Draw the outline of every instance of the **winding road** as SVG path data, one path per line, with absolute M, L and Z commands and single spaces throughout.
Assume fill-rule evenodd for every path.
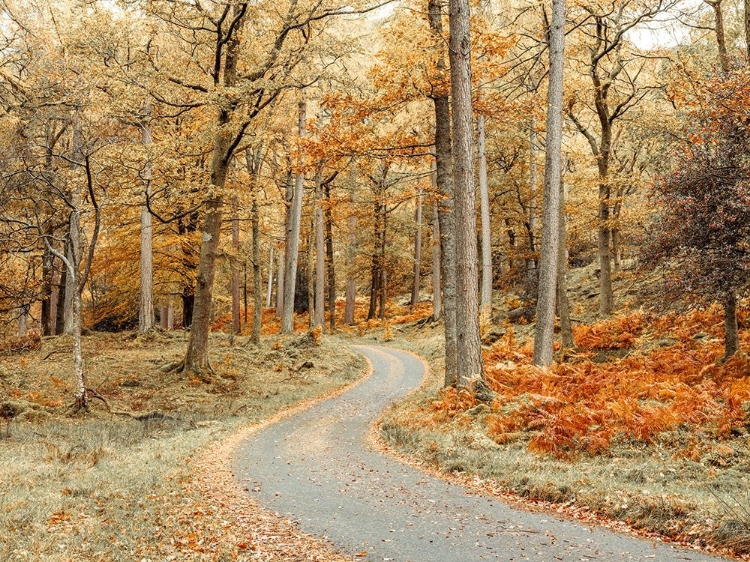
M 337 550 L 362 560 L 412 562 L 530 561 L 541 562 L 568 561 L 614 562 L 627 561 L 682 561 L 705 562 L 723 559 L 558 519 L 554 516 L 520 511 L 494 498 L 469 494 L 465 488 L 444 482 L 367 447 L 366 435 L 386 407 L 422 383 L 424 372 L 422 363 L 412 355 L 388 348 L 363 346 L 355 348 L 373 363 L 373 375 L 341 396 L 314 405 L 310 409 L 274 424 L 253 435 L 240 446 L 235 456 L 235 472 L 261 505 L 299 523 L 301 531 L 329 539 Z

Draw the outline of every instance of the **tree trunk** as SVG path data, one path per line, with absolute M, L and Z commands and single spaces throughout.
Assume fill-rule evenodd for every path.
M 316 265 L 314 258 L 314 250 L 316 235 L 315 222 L 315 214 L 312 213 L 307 244 L 307 266 L 306 270 L 307 278 L 307 291 L 308 313 L 308 326 L 310 330 L 314 329 L 316 325 L 316 321 L 315 310 L 316 306 L 315 295 L 315 284 L 314 282 Z
M 739 338 L 737 312 L 737 298 L 734 293 L 730 293 L 725 299 L 724 304 L 725 347 L 725 353 L 723 359 L 724 362 L 735 355 L 739 350 Z
M 43 250 L 42 263 L 43 297 L 41 303 L 41 320 L 42 335 L 47 336 L 54 335 L 54 325 L 52 321 L 53 299 L 54 263 L 54 257 L 46 248 Z
M 613 299 L 611 258 L 610 248 L 611 244 L 611 231 L 609 227 L 610 215 L 609 201 L 610 197 L 609 188 L 605 183 L 599 186 L 599 209 L 598 213 L 599 225 L 597 229 L 597 242 L 600 270 L 600 314 L 604 316 L 609 316 L 612 312 L 614 306 Z M 605 175 L 604 182 L 607 179 Z
M 168 328 L 168 307 L 166 306 L 161 306 L 160 311 L 160 326 L 163 330 L 167 330 Z
M 80 211 L 78 211 L 81 203 L 79 194 L 74 186 L 72 197 L 73 205 L 76 210 L 70 213 L 67 250 L 68 252 L 67 257 L 74 265 L 76 274 L 78 274 L 78 266 L 80 265 L 81 247 Z M 78 291 L 79 285 L 79 279 L 71 277 L 69 270 L 64 281 L 66 281 L 64 302 L 63 331 L 64 334 L 73 334 L 74 327 L 73 308 L 73 294 Z
M 170 299 L 170 302 L 167 309 L 167 329 L 171 331 L 172 330 L 174 329 L 174 306 Z
M 322 206 L 322 164 L 318 169 L 316 175 L 314 216 L 315 248 L 316 259 L 315 262 L 315 310 L 313 327 L 320 327 L 322 331 L 325 321 L 325 235 L 324 214 Z
M 65 295 L 68 290 L 68 270 L 64 263 L 61 268 L 60 276 L 58 286 L 58 292 L 56 305 L 55 322 L 55 334 L 58 335 L 64 334 L 65 310 L 65 305 L 66 299 Z M 66 238 L 63 249 L 63 255 L 69 256 L 69 251 L 68 249 L 69 243 L 66 236 Z
M 139 322 L 139 332 L 144 333 L 152 329 L 154 325 L 153 280 L 153 234 L 152 217 L 145 202 L 141 207 L 140 252 L 140 283 Z M 141 122 L 142 144 L 148 153 L 152 143 L 151 128 L 149 120 L 151 116 L 147 115 L 147 119 Z M 143 171 L 143 180 L 146 198 L 151 196 L 151 184 L 152 168 L 149 155 Z
M 724 74 L 729 73 L 729 58 L 726 45 L 726 40 L 722 4 L 722 0 L 703 0 L 714 10 L 715 20 L 715 33 L 718 51 L 720 66 Z
M 456 274 L 457 310 L 456 320 L 457 332 L 458 386 L 468 386 L 476 379 L 484 379 L 478 317 L 478 278 L 475 195 L 474 191 L 471 76 L 470 58 L 471 48 L 469 28 L 470 13 L 468 0 L 449 0 L 449 16 L 450 38 L 449 49 L 451 81 L 453 138 L 456 256 L 456 263 L 461 265 Z
M 542 228 L 542 237 L 534 345 L 533 363 L 538 366 L 547 366 L 553 363 L 553 349 L 555 306 L 558 271 L 561 204 L 560 200 L 562 175 L 561 167 L 563 80 L 565 23 L 565 0 L 553 0 L 552 19 L 549 30 L 549 75 L 546 149 Z
M 267 309 L 271 307 L 273 287 L 273 280 L 274 272 L 273 274 L 274 258 L 274 246 L 272 240 L 270 244 L 269 256 L 269 260 L 267 272 L 267 283 L 266 296 L 265 305 Z
M 296 284 L 299 244 L 302 203 L 304 187 L 304 173 L 300 171 L 297 175 L 290 210 L 290 218 L 287 229 L 286 266 L 285 264 L 283 310 L 281 332 L 287 334 L 294 332 L 294 299 Z M 306 117 L 306 102 L 303 98 L 299 103 L 298 130 L 300 138 L 304 137 Z
M 569 302 L 567 295 L 567 279 L 566 277 L 567 269 L 566 232 L 565 211 L 564 207 L 565 195 L 564 183 L 561 172 L 560 190 L 559 215 L 559 238 L 557 260 L 557 306 L 560 323 L 562 346 L 563 349 L 571 349 L 575 347 L 572 331 Z
M 440 251 L 440 230 L 438 216 L 438 208 L 437 199 L 433 204 L 432 231 L 432 262 L 433 302 L 433 311 L 432 318 L 435 323 L 442 317 L 442 303 L 440 265 L 441 260 Z M 435 182 L 434 175 L 433 182 Z
M 381 222 L 382 218 L 382 214 L 380 209 L 382 196 L 379 189 L 376 190 L 373 213 L 374 213 L 374 224 L 373 241 L 374 245 L 371 260 L 371 272 L 370 299 L 367 320 L 375 318 L 377 307 L 377 299 L 379 294 L 382 277 L 382 265 L 379 253 L 382 228 Z
M 386 254 L 387 240 L 386 236 L 387 230 L 387 208 L 385 202 L 381 206 L 382 217 L 381 220 L 382 228 L 380 246 L 380 255 L 379 260 L 380 264 L 380 275 L 378 297 L 379 308 L 378 315 L 380 319 L 385 319 L 386 315 L 387 293 L 387 276 L 385 264 L 386 264 Z
M 432 96 L 435 118 L 435 142 L 436 182 L 441 198 L 438 207 L 438 215 L 441 249 L 441 274 L 443 285 L 443 302 L 445 345 L 445 386 L 455 386 L 458 382 L 457 371 L 456 274 L 456 239 L 452 169 L 451 117 L 448 90 L 439 91 Z M 441 49 L 444 42 L 441 6 L 441 0 L 428 0 L 428 12 L 431 31 L 437 36 L 437 42 Z M 439 71 L 445 72 L 445 60 L 441 54 L 437 64 Z
M 347 284 L 346 293 L 345 316 L 345 323 L 348 325 L 354 325 L 355 321 L 356 293 L 356 279 L 355 275 L 354 262 L 357 252 L 357 229 L 358 223 L 356 213 L 356 209 L 352 208 L 348 218 L 348 243 L 346 259 Z M 356 184 L 356 167 L 352 164 L 351 175 L 351 187 L 352 191 L 351 204 L 354 208 L 356 200 L 355 196 Z
M 415 223 L 416 226 L 414 248 L 414 275 L 411 302 L 411 306 L 415 306 L 419 303 L 420 293 L 421 255 L 422 237 L 422 194 L 421 187 L 419 187 L 416 200 Z
M 26 335 L 28 327 L 29 305 L 23 304 L 20 308 L 19 312 L 18 325 L 18 336 L 23 337 Z
M 330 187 L 330 183 L 326 183 L 325 187 L 326 207 L 325 211 L 326 249 L 327 272 L 328 294 L 329 322 L 329 328 L 331 333 L 335 332 L 336 326 L 336 282 L 334 256 L 333 235 L 332 229 L 333 224 Z
M 529 247 L 529 251 L 531 255 L 526 262 L 526 285 L 529 292 L 533 292 L 536 287 L 538 282 L 537 259 L 535 255 L 537 251 L 536 238 L 538 207 L 537 209 L 538 189 L 538 171 L 536 157 L 537 136 L 535 119 L 532 115 L 529 125 L 529 175 L 530 197 L 528 223 Z
M 749 66 L 750 64 L 750 0 L 744 0 L 744 28 L 746 44 L 746 61 Z
M 480 212 L 481 220 L 482 279 L 481 284 L 481 296 L 480 307 L 481 315 L 487 320 L 492 319 L 492 294 L 493 282 L 492 259 L 491 232 L 486 152 L 485 123 L 485 115 L 478 115 L 478 167 Z
M 283 307 L 284 290 L 285 260 L 285 253 L 279 248 L 277 260 L 277 273 L 275 317 L 280 320 L 282 315 Z
M 239 219 L 236 198 L 233 204 L 233 215 L 231 220 L 232 230 L 232 247 L 234 255 L 230 261 L 231 277 L 230 285 L 232 316 L 232 333 L 236 335 L 240 334 L 241 330 L 240 303 L 239 257 L 240 244 Z
M 262 299 L 262 276 L 260 260 L 260 237 L 259 216 L 257 200 L 257 195 L 254 189 L 251 210 L 252 245 L 253 279 L 253 317 L 252 324 L 251 341 L 256 344 L 260 344 L 261 335 L 263 306 Z
M 76 409 L 88 409 L 88 403 L 86 391 L 86 380 L 83 356 L 82 355 L 82 316 L 81 295 L 78 287 L 76 286 L 72 296 L 71 322 L 72 326 L 74 370 L 76 385 L 75 397 Z M 76 272 L 69 270 L 69 277 L 73 278 L 77 277 Z

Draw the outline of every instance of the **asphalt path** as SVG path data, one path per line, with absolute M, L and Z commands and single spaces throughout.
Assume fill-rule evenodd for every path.
M 629 561 L 680 561 L 709 562 L 723 559 L 564 520 L 555 516 L 521 511 L 492 497 L 475 495 L 463 487 L 437 479 L 368 447 L 366 436 L 384 409 L 419 385 L 425 375 L 422 363 L 411 355 L 390 348 L 363 346 L 355 348 L 373 363 L 373 375 L 343 395 L 324 401 L 301 413 L 282 420 L 253 435 L 240 446 L 235 457 L 235 473 L 259 504 L 298 523 L 302 531 L 328 539 L 338 551 L 361 560 L 411 562 L 527 561 L 543 562 L 568 561 L 612 562 Z

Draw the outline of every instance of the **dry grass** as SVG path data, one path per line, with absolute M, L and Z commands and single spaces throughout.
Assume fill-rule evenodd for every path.
M 140 419 L 110 414 L 94 401 L 90 414 L 72 417 L 65 407 L 70 401 L 68 339 L 45 339 L 38 351 L 0 356 L 0 403 L 9 397 L 29 407 L 10 426 L 11 437 L 0 442 L 0 560 L 211 560 L 266 559 L 252 546 L 258 542 L 236 523 L 236 517 L 256 518 L 272 531 L 280 522 L 252 506 L 243 515 L 207 501 L 206 488 L 196 485 L 192 455 L 244 427 L 265 419 L 293 404 L 327 393 L 353 380 L 362 371 L 363 363 L 336 340 L 325 338 L 320 346 L 309 345 L 309 337 L 290 341 L 267 340 L 261 348 L 246 347 L 240 338 L 231 347 L 225 335 L 213 338 L 212 364 L 218 375 L 214 384 L 161 373 L 158 367 L 179 359 L 185 347 L 185 334 L 156 332 L 140 337 L 130 334 L 95 334 L 84 338 L 89 381 L 116 409 L 138 413 L 159 412 L 164 415 Z M 226 541 L 231 534 L 240 533 L 237 540 Z M 299 367 L 308 360 L 313 366 Z

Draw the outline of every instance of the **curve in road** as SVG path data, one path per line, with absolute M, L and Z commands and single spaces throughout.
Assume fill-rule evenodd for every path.
M 704 554 L 639 539 L 545 515 L 518 510 L 492 497 L 472 495 L 464 488 L 437 479 L 369 448 L 365 437 L 384 409 L 419 385 L 425 375 L 422 363 L 412 355 L 389 348 L 362 346 L 356 348 L 373 363 L 373 375 L 344 394 L 328 400 L 270 426 L 248 438 L 238 449 L 235 459 L 235 473 L 262 505 L 299 523 L 301 531 L 328 538 L 337 550 L 363 560 L 413 562 L 529 561 L 542 562 L 567 561 L 618 562 L 622 561 L 703 562 L 722 560 Z

